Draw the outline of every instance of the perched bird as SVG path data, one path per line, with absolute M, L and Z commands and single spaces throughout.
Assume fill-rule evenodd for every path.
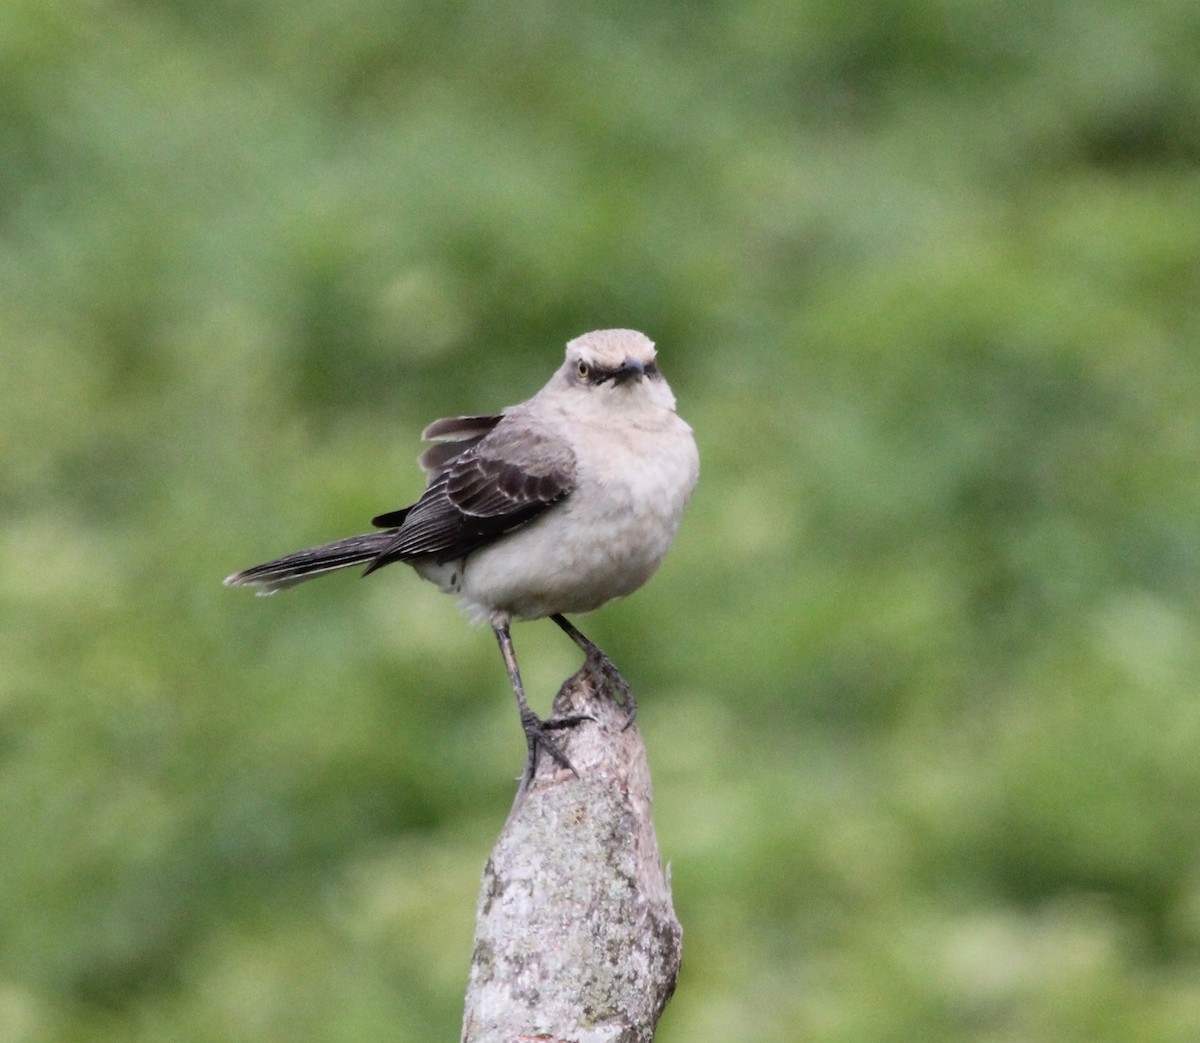
M 418 460 L 428 477 L 426 490 L 414 504 L 372 519 L 382 530 L 299 551 L 229 576 L 226 585 L 254 587 L 266 595 L 323 574 L 365 563 L 364 576 L 392 562 L 405 562 L 445 592 L 455 594 L 475 618 L 488 620 L 496 635 L 515 694 L 529 751 L 527 778 L 535 772 L 539 747 L 570 768 L 550 731 L 579 722 L 578 717 L 543 721 L 528 706 L 510 634 L 510 621 L 550 617 L 592 659 L 611 667 L 603 653 L 566 619 L 565 613 L 585 613 L 641 587 L 659 567 L 677 532 L 683 510 L 698 480 L 699 460 L 691 428 L 676 414 L 674 397 L 657 365 L 654 343 L 638 331 L 613 329 L 590 332 L 568 342 L 565 361 L 543 388 L 530 399 L 494 415 L 445 418 L 428 425 L 421 438 L 434 443 Z

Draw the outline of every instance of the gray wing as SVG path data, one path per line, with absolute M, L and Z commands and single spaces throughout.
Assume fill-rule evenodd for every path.
M 427 426 L 421 436 L 422 440 L 436 442 L 419 457 L 420 466 L 433 478 L 445 470 L 452 460 L 474 446 L 494 430 L 503 418 L 503 413 L 498 415 L 454 417 L 439 419 Z
M 431 467 L 431 481 L 422 497 L 409 508 L 375 518 L 375 524 L 399 526 L 392 541 L 366 570 L 371 571 L 391 562 L 432 555 L 446 562 L 460 557 L 523 524 L 568 496 L 574 488 L 575 455 L 564 441 L 536 430 L 512 415 L 496 418 L 457 418 L 432 424 L 426 435 L 447 437 L 446 446 L 468 444 Z M 481 434 L 480 427 L 491 421 L 491 429 Z M 461 427 L 440 427 L 461 421 Z
M 422 431 L 422 440 L 436 442 L 419 456 L 418 463 L 428 476 L 428 484 L 432 486 L 456 458 L 475 446 L 495 428 L 503 418 L 503 414 L 495 415 L 452 417 L 435 420 Z M 384 513 L 372 519 L 372 524 L 378 527 L 388 528 L 401 526 L 412 509 L 411 506 Z

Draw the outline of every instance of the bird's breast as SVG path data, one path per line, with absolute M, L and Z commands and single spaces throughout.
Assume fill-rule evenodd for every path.
M 672 425 L 654 432 L 578 432 L 575 439 L 576 483 L 570 496 L 518 530 L 469 556 L 463 564 L 461 594 L 469 606 L 480 612 L 505 612 L 520 618 L 537 618 L 555 613 L 585 613 L 641 587 L 659 567 L 676 534 L 682 512 L 698 477 L 698 459 L 690 428 L 671 413 Z

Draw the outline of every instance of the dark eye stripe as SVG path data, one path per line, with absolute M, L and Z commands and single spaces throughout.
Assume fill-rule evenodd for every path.
M 620 369 L 619 367 L 607 368 L 592 364 L 580 363 L 576 368 L 576 375 L 593 385 L 600 385 L 615 378 Z M 654 376 L 658 374 L 658 368 L 655 360 L 644 364 L 644 373 L 648 376 Z M 587 369 L 586 376 L 580 371 L 585 365 Z

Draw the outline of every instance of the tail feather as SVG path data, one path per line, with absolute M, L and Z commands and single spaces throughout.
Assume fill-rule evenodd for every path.
M 275 560 L 254 566 L 234 574 L 224 580 L 225 585 L 256 587 L 259 595 L 268 595 L 324 574 L 372 561 L 387 548 L 394 538 L 395 529 L 351 537 L 295 552 Z

